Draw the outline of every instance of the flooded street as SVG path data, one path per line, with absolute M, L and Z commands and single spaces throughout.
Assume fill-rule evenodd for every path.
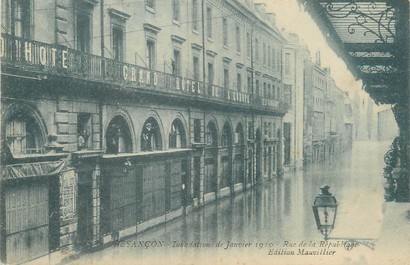
M 323 237 L 317 229 L 312 211 L 311 205 L 316 195 L 320 192 L 319 187 L 325 184 L 330 186 L 330 192 L 334 193 L 339 203 L 335 227 L 330 236 L 340 238 L 377 238 L 382 221 L 383 191 L 383 156 L 389 146 L 389 142 L 355 142 L 352 150 L 343 154 L 338 158 L 320 165 L 312 165 L 296 172 L 286 172 L 283 178 L 274 179 L 257 188 L 214 203 L 160 226 L 117 243 L 100 251 L 84 255 L 70 264 L 146 264 L 320 264 L 324 263 L 337 264 L 367 264 L 372 251 L 362 245 L 348 251 L 341 246 L 324 247 Z M 299 253 L 301 248 L 311 251 L 323 251 L 319 254 L 312 252 L 306 256 Z

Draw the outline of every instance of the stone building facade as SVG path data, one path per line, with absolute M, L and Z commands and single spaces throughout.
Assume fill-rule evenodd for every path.
M 281 69 L 284 40 L 275 25 L 275 15 L 266 13 L 264 4 L 255 4 L 251 1 L 190 0 L 121 2 L 110 0 L 50 1 L 2 0 L 2 32 L 0 50 L 2 69 L 2 117 L 1 130 L 2 158 L 0 223 L 1 227 L 0 254 L 2 262 L 17 263 L 38 259 L 59 262 L 73 254 L 109 243 L 174 218 L 193 208 L 249 188 L 258 183 L 282 173 L 282 120 L 287 108 L 283 98 Z
M 304 61 L 310 58 L 309 50 L 300 42 L 297 34 L 291 33 L 284 33 L 287 41 L 283 49 L 283 63 L 284 61 L 283 74 L 284 99 L 289 105 L 288 111 L 284 117 L 284 164 L 286 168 L 293 169 L 300 169 L 303 165 L 303 144 L 304 118 L 304 104 L 305 68 Z
M 386 109 L 378 111 L 377 114 L 377 140 L 382 141 L 391 140 L 398 136 L 399 134 L 399 130 L 392 111 L 391 108 L 386 108 Z
M 309 58 L 304 61 L 305 72 L 304 101 L 304 119 L 304 164 L 319 163 L 334 157 L 339 154 L 351 148 L 353 136 L 353 122 L 352 103 L 347 93 L 339 89 L 331 75 L 331 69 L 322 67 L 320 61 L 320 53 L 317 53 L 314 63 Z

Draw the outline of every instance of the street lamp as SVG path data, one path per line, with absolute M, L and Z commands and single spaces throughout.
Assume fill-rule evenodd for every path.
M 372 238 L 330 238 L 329 235 L 335 224 L 338 203 L 336 199 L 333 194 L 329 192 L 330 186 L 326 185 L 321 188 L 322 193 L 317 195 L 314 202 L 312 206 L 313 211 L 318 230 L 324 235 L 324 240 L 340 240 L 344 241 L 344 246 L 346 250 L 350 250 L 360 244 L 374 250 L 376 240 Z
M 325 240 L 327 240 L 330 233 L 333 228 L 335 223 L 338 204 L 336 198 L 329 191 L 330 186 L 326 185 L 320 188 L 323 193 L 317 195 L 314 202 L 312 206 L 313 211 L 318 230 L 324 235 Z

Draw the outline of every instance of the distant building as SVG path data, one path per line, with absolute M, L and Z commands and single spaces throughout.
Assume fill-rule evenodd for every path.
M 354 124 L 354 130 L 353 134 L 354 140 L 377 140 L 377 118 L 376 111 L 374 111 L 375 105 L 374 101 L 370 97 L 368 94 L 362 91 L 355 90 L 353 97 L 353 102 Z
M 304 158 L 305 164 L 322 162 L 351 148 L 352 138 L 352 129 L 353 125 L 352 110 L 350 99 L 345 92 L 341 91 L 336 85 L 331 75 L 330 68 L 322 68 L 320 61 L 320 53 L 317 53 L 315 63 L 305 59 L 304 66 L 305 71 L 304 96 Z
M 396 121 L 393 114 L 392 110 L 390 108 L 377 112 L 378 117 L 377 124 L 378 124 L 377 129 L 378 127 L 377 139 L 380 140 L 391 140 L 398 136 L 399 136 L 399 129 Z
M 299 168 L 303 166 L 303 150 L 304 98 L 304 81 L 305 77 L 304 62 L 310 55 L 306 46 L 302 46 L 297 35 L 293 33 L 285 33 L 285 37 L 287 40 L 283 48 L 283 58 L 284 62 L 283 75 L 283 87 L 284 99 L 289 105 L 288 111 L 283 119 L 284 154 L 284 162 L 285 168 Z

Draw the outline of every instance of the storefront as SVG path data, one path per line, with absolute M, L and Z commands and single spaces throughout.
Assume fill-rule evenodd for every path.
M 102 184 L 101 191 L 101 201 L 102 229 L 104 235 L 111 235 L 115 238 L 120 238 L 120 232 L 143 223 L 176 211 L 186 206 L 187 194 L 191 192 L 185 190 L 191 186 L 190 179 L 190 173 L 188 161 L 190 161 L 190 149 L 180 149 L 173 151 L 161 151 L 133 154 L 109 155 L 104 155 L 102 164 L 101 179 Z
M 1 223 L 4 228 L 2 232 L 2 261 L 8 263 L 19 263 L 35 259 L 48 254 L 60 248 L 60 179 L 62 174 L 65 169 L 65 162 L 61 160 L 53 161 L 13 164 L 4 166 L 2 174 L 2 181 L 3 189 L 2 200 L 5 202 L 3 206 Z

